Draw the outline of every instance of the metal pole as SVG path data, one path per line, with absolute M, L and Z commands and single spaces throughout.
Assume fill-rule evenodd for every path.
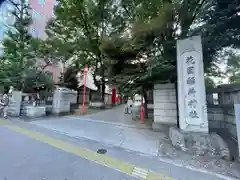
M 240 104 L 234 104 L 235 116 L 235 120 L 237 132 L 237 143 L 238 141 L 237 145 L 238 143 L 238 149 L 239 153 L 238 160 L 240 160 Z
M 175 82 L 175 86 L 176 98 L 176 102 L 177 116 L 177 127 L 180 128 L 179 116 L 179 112 L 178 103 L 179 102 L 178 99 L 178 82 L 179 81 Z
M 84 115 L 85 111 L 85 107 L 86 93 L 86 73 L 87 73 L 84 69 L 84 90 L 83 95 L 82 108 L 82 112 Z

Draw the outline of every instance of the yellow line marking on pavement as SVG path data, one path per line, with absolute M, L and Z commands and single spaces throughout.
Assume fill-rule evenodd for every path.
M 0 126 L 3 126 L 8 124 L 8 122 L 6 121 L 0 120 Z
M 148 179 L 146 180 L 175 180 L 173 178 L 163 175 L 153 172 L 152 172 L 148 174 Z
M 148 174 L 148 170 L 136 167 L 134 167 L 132 174 L 134 174 L 134 175 L 143 179 L 147 179 Z
M 143 180 L 173 180 L 173 179 L 164 175 L 147 170 L 128 163 L 109 156 L 107 155 L 99 154 L 97 153 L 81 147 L 62 141 L 46 136 L 37 132 L 32 131 L 19 127 L 7 124 L 8 123 L 2 123 L 0 120 L 0 125 L 4 125 L 11 130 L 12 130 L 18 133 L 26 135 L 32 138 L 41 142 L 43 142 L 54 147 L 78 156 L 85 159 L 92 161 L 110 168 L 121 172 L 128 175 L 139 178 Z

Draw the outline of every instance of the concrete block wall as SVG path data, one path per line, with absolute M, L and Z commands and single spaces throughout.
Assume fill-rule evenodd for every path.
M 53 98 L 53 109 L 52 109 L 54 114 L 67 113 L 71 112 L 70 111 L 70 105 L 73 98 L 72 97 L 72 93 L 69 89 L 65 88 L 59 88 L 55 90 Z M 76 93 L 73 94 L 77 95 L 76 94 Z
M 87 88 L 86 89 L 86 94 L 85 99 L 86 97 L 85 102 L 85 104 L 89 104 L 90 100 L 90 92 L 91 90 Z M 83 88 L 81 88 L 79 94 L 79 103 L 82 104 L 83 100 Z
M 154 86 L 153 98 L 154 102 L 154 123 L 165 124 L 173 125 L 177 124 L 177 105 L 175 85 L 173 84 L 157 84 L 155 85 Z
M 153 94 L 154 90 L 149 90 L 147 93 L 147 99 L 148 105 L 147 103 L 148 113 L 148 118 L 153 120 L 154 116 L 154 106 L 153 102 L 154 104 L 153 99 Z
M 105 104 L 107 105 L 111 105 L 112 103 L 112 95 L 110 94 L 105 94 Z
M 212 129 L 217 129 L 221 132 L 225 132 L 234 139 L 237 140 L 237 132 L 235 116 L 234 104 L 239 104 L 240 102 L 240 84 L 225 84 L 218 86 L 215 88 L 209 88 L 206 90 L 207 94 L 208 112 L 209 128 Z
M 13 91 L 11 97 L 10 95 L 10 99 L 8 111 L 9 116 L 17 117 L 20 116 L 20 112 L 22 100 L 22 92 L 18 91 Z
M 233 139 L 237 140 L 237 131 L 235 118 L 234 107 L 232 106 L 223 107 L 225 106 L 214 105 L 216 106 L 208 106 L 208 114 L 209 128 L 212 129 L 217 129 L 228 133 Z
M 222 109 L 219 107 L 208 107 L 207 109 L 208 113 L 209 127 L 210 128 L 222 128 L 223 126 L 224 115 Z

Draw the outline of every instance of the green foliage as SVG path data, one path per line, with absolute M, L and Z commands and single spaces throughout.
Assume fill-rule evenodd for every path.
M 47 26 L 45 31 L 47 35 L 47 39 L 45 41 L 45 49 L 44 54 L 55 58 L 56 59 L 61 60 L 65 64 L 68 60 L 70 58 L 77 52 L 76 49 L 78 45 L 73 41 L 76 35 L 76 29 L 75 31 L 71 30 L 68 26 L 64 26 L 59 20 L 55 19 L 52 19 L 48 21 Z M 74 64 L 74 62 L 71 63 Z
M 51 49 L 55 57 L 60 57 L 65 62 L 72 64 L 78 64 L 79 69 L 87 65 L 93 70 L 95 84 L 104 88 L 106 82 L 105 77 L 107 76 L 108 82 L 117 86 L 124 92 L 131 90 L 134 92 L 142 92 L 151 87 L 155 81 L 162 82 L 176 81 L 176 40 L 195 35 L 202 35 L 204 62 L 205 70 L 208 76 L 213 76 L 220 75 L 218 66 L 215 63 L 219 61 L 216 57 L 217 53 L 228 46 L 239 47 L 239 34 L 240 26 L 237 22 L 240 20 L 239 11 L 240 4 L 239 0 L 181 0 L 183 1 L 153 0 L 146 1 L 138 0 L 123 0 L 119 1 L 115 0 L 60 0 L 55 10 L 55 18 L 50 22 L 47 29 L 48 39 L 48 43 L 55 49 Z M 206 83 L 213 86 L 211 79 L 207 78 Z M 97 74 L 102 77 L 100 81 L 96 79 Z
M 208 88 L 214 88 L 216 86 L 214 80 L 213 79 L 209 77 L 205 77 L 205 87 Z
M 31 45 L 31 36 L 28 31 L 32 21 L 29 12 L 30 9 L 26 1 L 22 0 L 17 3 L 11 2 L 14 8 L 12 14 L 15 18 L 15 22 L 8 32 L 6 37 L 3 41 L 4 52 L 4 56 L 2 58 L 2 66 L 1 76 L 3 83 L 10 83 L 14 85 L 18 90 L 22 88 L 24 73 L 30 67 L 34 65 L 34 56 L 32 53 L 30 43 Z
M 61 0 L 58 5 L 55 12 L 56 16 L 55 22 L 55 26 L 61 26 L 63 27 L 59 30 L 60 32 L 55 31 L 55 37 L 61 33 L 65 38 L 67 42 L 71 41 L 75 51 L 72 53 L 77 57 L 81 57 L 81 59 L 77 58 L 81 62 L 78 64 L 87 64 L 88 66 L 92 66 L 95 70 L 97 72 L 99 68 L 98 64 L 102 64 L 99 66 L 103 66 L 103 57 L 101 52 L 99 48 L 101 38 L 106 35 L 107 31 L 106 26 L 112 16 L 112 10 L 110 9 L 111 1 L 100 1 L 87 0 L 80 1 L 72 0 L 67 1 L 65 0 Z M 85 59 L 82 58 L 85 57 Z
M 78 85 L 79 83 L 76 76 L 77 76 L 77 74 L 79 71 L 76 66 L 71 66 L 69 67 L 68 67 L 63 75 L 62 84 L 63 85 L 70 89 L 77 90 L 78 90 Z
M 238 47 L 239 43 L 239 35 L 240 25 L 235 22 L 240 20 L 239 12 L 240 2 L 236 1 L 214 0 L 210 1 L 204 0 L 162 1 L 151 0 L 146 2 L 140 1 L 122 0 L 121 5 L 124 10 L 129 16 L 127 22 L 131 22 L 131 26 L 124 30 L 128 35 L 122 36 L 122 35 L 106 38 L 102 43 L 101 50 L 109 57 L 114 60 L 112 70 L 118 77 L 126 75 L 124 69 L 127 69 L 129 63 L 133 63 L 133 59 L 136 60 L 146 57 L 145 65 L 147 70 L 143 69 L 137 73 L 141 80 L 136 82 L 137 86 L 144 86 L 155 81 L 176 81 L 176 40 L 194 35 L 202 35 L 203 50 L 204 56 L 204 62 L 206 73 L 212 74 L 218 74 L 219 70 L 216 65 L 216 54 L 225 47 L 231 46 Z M 134 79 L 134 75 L 133 77 L 128 79 Z
M 106 80 L 106 76 L 108 72 L 108 58 L 102 52 L 100 48 L 102 40 L 106 37 L 111 36 L 118 35 L 125 28 L 126 24 L 123 17 L 127 14 L 119 11 L 118 6 L 119 2 L 114 0 L 80 0 L 82 1 L 74 0 L 61 0 L 55 9 L 55 17 L 52 22 L 49 23 L 49 27 L 47 31 L 49 38 L 55 42 L 62 42 L 57 44 L 63 44 L 61 45 L 68 48 L 72 48 L 71 56 L 69 58 L 65 58 L 66 62 L 73 64 L 78 64 L 80 69 L 87 66 L 94 72 L 93 76 L 95 84 L 102 93 L 102 100 L 104 100 L 104 96 Z M 56 49 L 60 54 L 62 48 Z M 98 76 L 102 77 L 100 79 L 96 78 Z M 62 51 L 65 55 L 67 52 Z
M 228 53 L 227 64 L 226 73 L 228 77 L 230 83 L 240 83 L 240 55 L 232 51 L 229 51 Z
M 14 23 L 6 34 L 6 37 L 3 41 L 3 51 L 4 49 L 3 57 L 1 57 L 0 78 L 0 83 L 4 85 L 10 85 L 15 87 L 16 89 L 26 91 L 33 91 L 33 87 L 43 84 L 51 89 L 53 82 L 42 72 L 47 65 L 49 65 L 49 58 L 45 58 L 45 42 L 41 40 L 32 37 L 29 31 L 32 21 L 30 11 L 32 10 L 26 0 L 15 1 L 11 0 L 9 1 L 12 5 L 14 10 L 11 12 L 15 19 Z M 38 63 L 38 58 L 43 58 L 46 63 Z M 52 49 L 47 48 L 49 52 Z
M 211 66 L 212 64 L 216 59 L 214 56 L 216 56 L 218 52 L 222 50 L 223 48 L 228 47 L 239 48 L 240 43 L 240 39 L 239 35 L 240 25 L 237 23 L 240 19 L 239 13 L 240 9 L 240 0 L 212 0 L 207 3 L 207 6 L 204 7 L 205 9 L 204 13 L 200 14 L 201 15 L 198 21 L 202 25 L 191 30 L 191 34 L 193 35 L 197 34 L 201 34 L 203 39 L 203 49 L 205 65 L 206 68 Z
M 23 91 L 27 93 L 31 93 L 35 92 L 36 89 L 40 87 L 43 87 L 48 90 L 52 90 L 54 86 L 54 83 L 47 73 L 41 71 L 31 70 L 27 73 L 26 79 L 25 77 L 24 80 L 24 87 Z

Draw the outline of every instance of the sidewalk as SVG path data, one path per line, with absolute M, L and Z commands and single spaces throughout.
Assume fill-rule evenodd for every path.
M 56 132 L 73 137 L 79 137 L 92 140 L 106 144 L 123 148 L 153 156 L 158 156 L 159 138 L 160 133 L 154 132 L 149 129 L 140 129 L 133 127 L 135 126 L 126 125 L 114 122 L 110 122 L 98 120 L 88 119 L 84 117 L 66 116 L 68 117 L 64 117 L 48 118 L 48 120 L 33 121 L 29 123 L 37 126 L 56 131 Z
M 113 108 L 112 109 L 102 110 L 95 113 L 91 113 L 88 115 L 84 115 L 84 118 L 87 119 L 101 122 L 106 123 L 119 125 L 129 127 L 143 129 L 151 129 L 151 121 L 147 120 L 146 122 L 146 120 L 142 122 L 143 121 L 134 121 L 132 120 L 132 116 L 129 114 L 124 114 L 124 109 L 125 105 L 121 105 Z M 77 118 L 80 116 L 73 116 Z
M 20 135 L 23 135 L 31 138 L 25 138 L 24 142 L 18 139 L 14 139 L 22 149 L 22 144 L 25 143 L 29 144 L 29 148 L 27 145 L 27 153 L 34 155 L 33 158 L 39 157 L 38 154 L 42 152 L 49 155 L 49 150 L 44 150 L 46 144 L 53 147 L 69 154 L 75 155 L 86 160 L 86 159 L 91 161 L 89 163 L 93 164 L 97 163 L 112 169 L 131 175 L 137 176 L 145 179 L 146 176 L 148 180 L 176 180 L 235 180 L 235 178 L 221 175 L 209 172 L 203 172 L 198 169 L 195 170 L 188 167 L 176 165 L 173 163 L 169 163 L 164 160 L 159 160 L 154 156 L 142 156 L 137 153 L 132 151 L 128 151 L 125 149 L 117 147 L 113 147 L 94 141 L 88 140 L 81 138 L 72 138 L 55 132 L 50 130 L 19 121 L 9 121 L 9 124 L 4 123 L 8 129 L 17 133 L 20 133 L 15 137 L 24 137 Z M 55 161 L 47 156 L 40 157 L 40 161 L 29 161 L 38 163 L 45 159 L 47 158 L 47 163 L 53 163 L 57 161 L 63 161 L 60 164 L 66 164 L 62 156 L 58 157 Z M 37 145 L 36 150 L 32 150 L 31 146 L 34 142 L 31 140 L 36 140 L 44 143 Z M 107 150 L 106 154 L 102 155 L 95 153 L 100 147 Z M 86 166 L 94 175 L 98 175 L 98 172 L 92 167 Z M 109 180 L 104 171 L 100 171 L 100 174 L 106 178 L 103 179 Z M 70 168 L 75 174 L 79 169 L 74 170 L 70 163 Z M 59 163 L 50 167 L 47 171 L 53 167 L 53 169 L 58 167 Z M 61 168 L 64 172 L 68 172 L 69 166 L 66 168 Z M 4 126 L 0 131 L 3 132 L 7 130 Z M 85 168 L 86 163 L 86 161 L 80 164 Z M 114 176 L 114 178 L 109 179 L 126 179 Z M 80 173 L 76 178 L 83 177 Z M 51 157 L 56 156 L 56 152 L 50 156 Z M 67 160 L 67 164 L 69 164 L 69 157 Z M 20 155 L 25 154 L 26 150 Z M 48 165 L 44 165 L 44 167 L 49 167 Z M 11 137 L 10 144 L 13 138 Z M 128 179 L 135 179 L 133 178 L 125 178 Z M 17 145 L 13 144 L 11 145 L 15 146 Z M 7 136 L 10 137 L 9 133 Z
M 220 174 L 233 177 L 240 180 L 240 164 L 235 162 L 221 160 L 210 157 L 192 156 L 191 155 L 178 150 L 176 148 L 172 147 L 167 136 L 163 133 L 158 132 L 154 132 L 150 129 L 146 128 L 144 129 L 140 129 L 129 125 L 99 120 L 88 119 L 84 119 L 84 117 L 77 117 L 67 116 L 69 117 L 54 118 L 46 120 L 36 121 L 29 122 L 30 124 L 35 125 L 39 127 L 54 131 L 60 134 L 66 135 L 72 138 L 82 138 L 95 141 L 109 146 L 122 148 L 128 151 L 134 151 L 143 156 L 151 157 L 160 161 L 169 163 L 181 167 L 187 167 L 187 168 L 202 172 L 210 172 L 213 174 Z
M 172 146 L 168 138 L 164 133 L 158 132 L 153 132 L 148 124 L 141 124 L 140 121 L 132 121 L 130 115 L 124 115 L 122 106 L 116 108 L 99 112 L 93 114 L 82 116 L 51 117 L 46 120 L 42 119 L 39 121 L 33 121 L 29 123 L 45 129 L 52 130 L 60 134 L 67 135 L 68 137 L 89 139 L 100 143 L 115 147 L 119 147 L 127 150 L 128 151 L 134 151 L 144 156 L 148 156 L 158 160 L 176 165 L 182 167 L 186 167 L 190 169 L 194 169 L 198 171 L 215 173 L 235 177 L 240 180 L 240 165 L 239 163 L 221 160 L 210 157 L 193 156 L 177 149 Z

